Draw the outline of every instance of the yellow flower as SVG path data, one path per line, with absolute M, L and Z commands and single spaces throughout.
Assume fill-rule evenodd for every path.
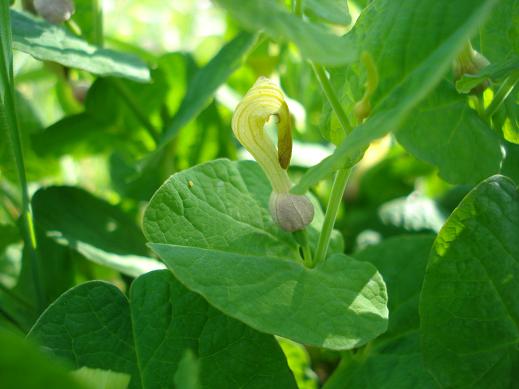
M 244 97 L 235 110 L 232 121 L 232 128 L 236 137 L 240 142 L 252 155 L 259 164 L 267 176 L 273 188 L 269 208 L 274 221 L 284 229 L 290 231 L 302 230 L 313 219 L 314 211 L 313 206 L 306 196 L 291 195 L 289 191 L 292 185 L 286 170 L 290 161 L 292 150 L 292 142 L 290 113 L 282 92 L 279 87 L 264 77 L 260 77 Z M 264 126 L 272 117 L 276 120 L 278 131 L 278 142 L 277 149 L 265 132 Z

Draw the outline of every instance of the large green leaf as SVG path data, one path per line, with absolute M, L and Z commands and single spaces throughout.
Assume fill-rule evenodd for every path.
M 388 332 L 371 342 L 370 346 L 353 355 L 345 355 L 337 369 L 325 385 L 326 389 L 336 389 L 348 387 L 361 389 L 366 388 L 388 389 L 437 388 L 433 378 L 428 374 L 423 365 L 420 347 L 418 305 L 419 296 L 428 256 L 434 237 L 430 235 L 400 236 L 388 239 L 375 246 L 371 246 L 355 254 L 355 258 L 372 263 L 381 271 L 388 288 L 390 316 Z
M 40 227 L 45 230 L 47 235 L 59 243 L 76 250 L 88 259 L 102 265 L 108 266 L 123 273 L 134 277 L 148 271 L 158 269 L 163 267 L 160 263 L 147 256 L 144 238 L 135 222 L 116 207 L 78 188 L 57 186 L 41 189 L 34 195 L 33 206 L 35 217 Z
M 354 129 L 338 147 L 335 152 L 307 172 L 293 189 L 294 193 L 303 193 L 312 185 L 340 168 L 355 163 L 371 141 L 399 128 L 405 118 L 436 85 L 449 67 L 456 54 L 485 19 L 497 1 L 493 0 L 465 0 L 454 3 L 450 2 L 426 1 L 419 2 L 408 1 L 404 7 L 400 2 L 381 0 L 372 3 L 367 9 L 366 24 L 362 24 L 359 18 L 360 42 L 372 45 L 366 47 L 376 60 L 380 75 L 380 81 L 372 116 L 362 124 Z M 407 16 L 397 23 L 391 20 L 404 12 Z M 385 50 L 393 38 L 400 44 L 391 46 L 391 50 Z M 437 26 L 445 26 L 441 31 L 437 32 Z M 432 23 L 431 18 L 437 19 L 438 23 Z M 369 29 L 373 25 L 380 26 L 375 29 Z M 409 43 L 409 37 L 417 37 Z M 392 50 L 397 50 L 401 54 L 397 55 Z M 417 28 L 420 34 L 412 32 Z M 392 10 L 389 15 L 384 10 Z M 401 66 L 404 59 L 405 66 Z
M 2 351 L 0 354 L 0 370 L 1 384 L 2 388 L 11 389 L 17 388 L 32 389 L 38 389 L 45 387 L 56 389 L 68 389 L 72 388 L 83 389 L 91 388 L 92 387 L 82 385 L 79 381 L 74 379 L 67 371 L 65 367 L 56 362 L 51 360 L 38 349 L 35 344 L 29 342 L 18 335 L 2 329 L 0 329 L 0 343 L 2 346 Z
M 39 319 L 28 336 L 39 342 L 54 354 L 68 360 L 77 368 L 84 366 L 131 374 L 130 388 L 149 388 L 172 387 L 176 379 L 176 372 L 186 352 L 190 350 L 196 355 L 199 364 L 201 388 L 240 388 L 245 386 L 253 388 L 295 388 L 295 382 L 280 348 L 273 337 L 258 332 L 220 313 L 206 303 L 202 297 L 189 291 L 173 278 L 170 272 L 163 270 L 149 273 L 138 278 L 131 287 L 129 300 L 113 285 L 99 281 L 93 281 L 75 287 L 59 298 Z
M 255 162 L 233 162 L 221 159 L 197 166 L 174 175 L 155 193 L 145 213 L 144 228 L 145 235 L 150 242 L 174 244 L 256 255 L 267 255 L 277 257 L 298 258 L 298 246 L 292 235 L 282 230 L 272 222 L 267 206 L 271 191 L 271 187 L 264 174 Z
M 444 81 L 417 107 L 396 133 L 397 139 L 406 149 L 417 157 L 437 166 L 441 177 L 451 183 L 476 183 L 498 172 L 503 157 L 499 137 L 467 104 L 466 97 L 458 94 L 452 85 Z
M 436 239 L 428 263 L 420 303 L 420 310 L 423 350 L 426 366 L 442 386 L 449 387 L 492 388 L 515 388 L 518 379 L 519 351 L 519 256 L 519 195 L 516 185 L 506 177 L 494 176 L 484 181 L 469 193 L 449 218 Z
M 62 28 L 31 16 L 11 10 L 12 23 L 13 43 L 14 48 L 29 54 L 38 59 L 56 62 L 66 66 L 81 69 L 102 76 L 114 76 L 132 79 L 136 81 L 145 82 L 150 79 L 149 71 L 145 64 L 134 56 L 90 45 L 85 41 Z
M 217 4 L 221 5 L 247 29 L 253 31 L 264 30 L 267 35 L 274 39 L 288 40 L 294 42 L 299 48 L 304 56 L 317 62 L 328 65 L 339 65 L 349 63 L 355 60 L 357 56 L 356 46 L 350 41 L 344 40 L 340 37 L 327 32 L 318 26 L 304 21 L 300 18 L 290 13 L 275 0 L 251 1 L 245 2 L 238 0 L 214 0 Z
M 145 213 L 144 232 L 152 247 L 178 278 L 191 289 L 203 295 L 212 304 L 229 315 L 237 318 L 259 330 L 287 337 L 300 342 L 337 349 L 351 348 L 363 344 L 385 330 L 387 321 L 386 296 L 384 282 L 374 267 L 342 255 L 331 256 L 323 265 L 311 270 L 302 265 L 294 238 L 274 224 L 268 211 L 268 200 L 272 189 L 258 165 L 252 162 L 231 162 L 227 160 L 216 160 L 174 175 L 156 192 Z M 317 223 L 311 226 L 309 235 L 314 244 L 317 237 L 311 233 L 319 229 L 322 219 L 318 216 Z

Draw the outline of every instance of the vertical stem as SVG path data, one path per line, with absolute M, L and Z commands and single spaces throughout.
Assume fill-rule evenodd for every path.
M 25 245 L 31 258 L 33 279 L 37 295 L 39 306 L 42 307 L 45 299 L 44 292 L 41 282 L 39 271 L 39 261 L 37 249 L 37 243 L 29 194 L 19 127 L 15 107 L 14 79 L 13 75 L 11 26 L 9 10 L 9 2 L 3 0 L 0 5 L 0 19 L 2 26 L 0 33 L 0 85 L 2 90 L 0 93 L 0 124 L 8 137 L 7 142 L 10 143 L 13 158 L 15 162 L 22 200 L 22 208 L 20 217 L 22 224 Z
M 293 12 L 296 16 L 301 17 L 302 17 L 303 13 L 303 0 L 293 0 L 292 3 Z
M 504 101 L 507 98 L 514 88 L 516 84 L 519 79 L 519 70 L 514 73 L 507 78 L 505 80 L 499 88 L 496 93 L 490 104 L 484 114 L 486 119 L 490 120 L 497 111 Z
M 339 121 L 347 136 L 352 130 L 352 127 L 339 101 L 327 76 L 322 65 L 311 63 L 315 74 L 326 97 L 336 114 Z
M 325 260 L 330 239 L 337 215 L 347 183 L 351 169 L 339 169 L 336 173 L 327 207 L 324 221 L 319 239 L 314 262 L 316 264 Z
M 311 267 L 325 260 L 331 235 L 342 199 L 348 180 L 351 169 L 339 169 L 336 173 L 327 207 L 325 216 L 314 259 L 311 264 Z M 310 62 L 315 74 L 324 93 L 333 110 L 334 110 L 341 125 L 347 136 L 353 129 L 337 97 L 322 65 Z M 298 16 L 302 16 L 302 0 L 293 0 L 294 13 Z
M 342 199 L 350 174 L 350 169 L 341 169 L 336 172 L 324 220 L 315 255 L 314 264 L 325 261 L 331 235 Z M 348 119 L 322 66 L 318 64 L 312 63 L 313 69 L 326 97 L 332 108 L 335 112 L 341 126 L 347 135 L 352 131 L 352 127 Z
M 102 47 L 104 43 L 103 40 L 103 14 L 102 7 L 99 0 L 93 0 L 92 4 L 93 10 L 94 16 L 93 14 L 94 34 L 94 44 L 100 47 Z

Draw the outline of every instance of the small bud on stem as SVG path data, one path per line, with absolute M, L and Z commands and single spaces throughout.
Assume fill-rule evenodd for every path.
M 461 78 L 465 74 L 474 75 L 479 73 L 484 68 L 490 64 L 487 58 L 480 53 L 474 50 L 470 42 L 468 42 L 460 53 L 456 58 L 453 64 L 453 69 L 454 79 L 457 80 Z M 485 80 L 479 85 L 475 87 L 471 90 L 471 93 L 477 93 L 481 92 L 488 87 L 488 81 Z
M 39 15 L 49 22 L 54 24 L 58 24 L 63 22 L 69 20 L 75 11 L 75 7 L 72 0 L 34 0 L 34 8 Z

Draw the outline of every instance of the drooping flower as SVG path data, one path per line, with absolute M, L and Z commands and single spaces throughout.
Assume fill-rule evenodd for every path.
M 290 113 L 282 92 L 278 86 L 265 77 L 260 77 L 244 97 L 235 110 L 232 121 L 232 129 L 237 139 L 251 154 L 262 168 L 271 183 L 273 191 L 270 197 L 269 208 L 273 220 L 284 229 L 292 232 L 302 230 L 312 221 L 314 214 L 313 206 L 307 197 L 302 195 L 294 195 L 289 192 L 292 185 L 286 170 L 290 162 L 292 150 L 292 139 Z M 277 149 L 263 127 L 273 117 L 277 125 L 278 133 L 278 140 Z

